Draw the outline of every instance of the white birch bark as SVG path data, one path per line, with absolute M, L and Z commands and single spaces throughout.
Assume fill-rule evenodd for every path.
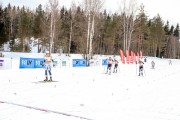
M 56 29 L 56 20 L 55 15 L 58 10 L 57 6 L 58 8 L 58 1 L 56 0 L 49 0 L 51 13 L 51 17 L 50 30 L 50 44 L 49 48 L 50 46 L 49 51 L 51 54 L 54 44 L 55 35 Z
M 90 40 L 89 55 L 92 55 L 92 43 L 94 35 L 94 15 L 93 17 L 91 29 Z
M 87 28 L 88 26 L 87 31 L 87 44 L 86 53 L 90 55 L 88 56 L 92 55 L 93 48 L 92 44 L 93 44 L 94 33 L 95 25 L 95 15 L 97 15 L 100 11 L 103 5 L 103 2 L 100 0 L 84 0 L 84 5 L 85 9 L 84 7 L 87 16 L 88 18 L 88 23 L 86 24 L 88 24 Z
M 90 26 L 91 22 L 90 24 L 91 20 L 90 14 L 89 12 L 88 19 L 88 24 L 87 37 L 87 43 L 86 54 L 89 53 L 89 44 L 90 32 Z
M 71 23 L 70 34 L 70 38 L 69 45 L 68 54 L 70 54 L 70 49 L 71 51 L 70 47 L 71 48 L 72 34 L 72 21 L 71 19 Z
M 136 14 L 135 16 L 137 10 L 136 1 L 134 0 L 128 0 L 130 1 L 125 0 L 122 2 L 124 3 L 120 5 L 121 15 L 123 15 L 123 25 L 122 23 L 124 33 L 123 38 L 124 43 L 123 44 L 123 48 L 124 52 L 127 50 L 129 50 L 131 45 L 132 38 L 132 34 L 134 30 L 134 26 L 135 18 Z

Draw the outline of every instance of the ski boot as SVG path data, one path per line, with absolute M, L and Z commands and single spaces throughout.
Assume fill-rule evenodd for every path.
M 46 77 L 44 81 L 48 81 L 48 77 Z
M 51 76 L 49 81 L 52 81 L 52 77 Z

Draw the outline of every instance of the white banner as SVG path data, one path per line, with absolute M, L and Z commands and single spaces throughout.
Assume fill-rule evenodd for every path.
M 0 69 L 12 69 L 12 59 L 10 58 L 4 58 L 0 57 Z
M 59 68 L 66 67 L 71 67 L 72 63 L 72 60 L 70 59 L 54 59 L 54 63 L 55 67 Z
M 92 66 L 100 66 L 101 60 L 99 59 L 92 59 L 90 60 L 89 61 L 89 65 Z

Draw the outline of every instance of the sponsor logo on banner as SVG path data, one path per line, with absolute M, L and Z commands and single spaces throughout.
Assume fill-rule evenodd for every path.
M 44 64 L 44 58 L 36 58 L 38 59 L 34 59 L 34 68 L 42 68 Z
M 23 68 L 43 68 L 44 60 L 43 58 L 20 58 L 20 66 L 21 70 Z
M 108 59 L 102 59 L 102 63 L 103 67 L 104 65 L 108 65 Z
M 20 68 L 34 68 L 34 59 L 32 58 L 20 58 Z
M 11 69 L 12 67 L 12 59 L 10 58 L 0 58 L 0 69 Z
M 100 60 L 95 60 L 91 59 L 89 62 L 90 66 L 100 66 Z
M 66 66 L 67 65 L 66 61 L 62 61 L 62 66 Z
M 0 67 L 3 67 L 4 60 L 0 59 Z
M 87 65 L 87 61 L 84 59 L 73 59 L 73 67 L 86 67 Z
M 58 66 L 58 61 L 56 60 L 53 61 L 53 66 L 56 67 Z

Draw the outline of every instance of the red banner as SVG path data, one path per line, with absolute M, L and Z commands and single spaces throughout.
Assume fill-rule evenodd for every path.
M 130 62 L 129 52 L 130 51 L 126 50 L 126 63 L 129 64 Z
M 140 51 L 140 57 L 142 60 L 142 51 Z
M 134 54 L 132 50 L 131 52 L 131 62 L 133 65 L 134 61 Z
M 136 54 L 134 52 L 134 62 L 136 63 L 137 62 L 136 59 Z
M 123 51 L 121 49 L 120 51 L 120 55 L 122 63 L 125 64 L 124 55 Z

